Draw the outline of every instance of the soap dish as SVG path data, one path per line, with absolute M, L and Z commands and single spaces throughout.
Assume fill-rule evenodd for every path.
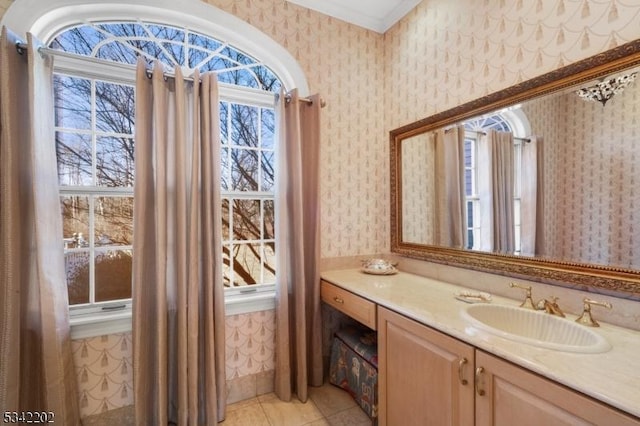
M 455 294 L 455 299 L 468 303 L 491 303 L 492 297 L 489 293 L 483 292 L 472 292 L 464 291 L 459 293 Z
M 390 265 L 385 268 L 367 267 L 363 267 L 361 268 L 362 272 L 369 274 L 378 275 L 392 275 L 397 273 L 399 271 L 393 266 Z

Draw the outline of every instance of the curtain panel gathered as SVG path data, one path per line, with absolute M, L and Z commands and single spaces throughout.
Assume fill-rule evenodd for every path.
M 436 198 L 435 213 L 436 217 L 435 232 L 435 243 L 439 245 L 461 249 L 466 247 L 466 231 L 467 227 L 464 179 L 464 146 L 465 130 L 463 126 L 457 126 L 448 130 L 441 129 L 435 132 L 434 140 L 435 162 L 435 188 Z
M 282 400 L 289 401 L 294 393 L 304 403 L 307 399 L 307 385 L 320 386 L 323 380 L 322 363 L 320 296 L 318 264 L 320 248 L 319 171 L 320 139 L 320 118 L 321 100 L 318 95 L 310 96 L 311 103 L 300 102 L 297 89 L 290 92 L 288 102 L 282 92 L 279 98 L 276 109 L 278 120 L 278 148 L 276 194 L 276 245 L 278 252 L 276 269 L 277 273 L 276 304 L 275 393 Z
M 544 145 L 542 136 L 531 136 L 529 143 L 524 144 L 522 150 L 522 174 L 521 215 L 522 232 L 521 253 L 527 256 L 541 256 L 545 255 L 544 239 L 544 225 L 543 221 L 544 215 Z
M 218 83 L 215 74 L 193 75 L 193 82 L 184 79 L 178 66 L 175 78 L 164 79 L 162 64 L 155 63 L 151 80 L 146 76 L 146 64 L 140 59 L 137 70 L 136 97 L 136 125 L 134 209 L 133 321 L 134 381 L 136 424 L 165 425 L 171 422 L 181 425 L 215 424 L 224 419 L 226 395 L 225 371 L 224 296 L 222 277 L 222 233 L 220 216 L 221 197 Z
M 478 178 L 479 195 L 482 215 L 482 229 L 488 230 L 482 237 L 481 250 L 502 253 L 513 254 L 515 247 L 514 189 L 514 143 L 512 133 L 488 130 L 485 136 L 480 138 L 478 149 L 478 170 L 482 171 Z
M 0 43 L 0 215 L 0 412 L 21 411 L 47 411 L 55 413 L 55 423 L 67 425 L 80 425 L 76 377 L 72 358 L 68 310 L 68 299 L 62 243 L 62 224 L 58 186 L 56 155 L 54 139 L 53 70 L 52 58 L 41 56 L 38 52 L 39 43 L 28 33 L 28 50 L 21 55 L 16 52 L 17 38 L 3 27 Z

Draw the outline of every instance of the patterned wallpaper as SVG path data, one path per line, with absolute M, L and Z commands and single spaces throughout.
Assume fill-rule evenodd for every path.
M 636 1 L 616 0 L 424 0 L 398 24 L 385 34 L 385 77 L 389 83 L 385 106 L 388 130 L 480 97 L 640 37 L 640 4 Z
M 435 198 L 435 144 L 433 138 L 425 134 L 414 136 L 402 143 L 402 209 L 403 213 L 402 232 L 403 241 L 408 242 L 422 243 L 435 241 L 435 212 L 432 202 Z
M 132 333 L 122 333 L 75 340 L 71 343 L 78 380 L 81 416 L 85 417 L 133 404 Z M 226 316 L 226 378 L 230 380 L 272 370 L 274 369 L 275 323 L 275 310 Z
M 263 31 L 288 49 L 300 63 L 307 76 L 311 91 L 320 93 L 328 103 L 322 114 L 323 126 L 321 158 L 322 257 L 332 257 L 385 252 L 389 246 L 388 130 L 592 55 L 640 36 L 640 4 L 631 0 L 426 0 L 383 36 L 280 0 L 208 0 L 210 4 L 232 13 Z M 83 413 L 124 405 L 131 397 L 130 336 L 126 334 L 74 341 L 74 355 L 79 375 Z M 237 339 L 231 342 L 234 364 L 229 364 L 227 373 L 238 374 L 269 366 L 269 314 L 259 317 L 230 319 L 229 327 L 237 326 Z M 0 14 L 11 4 L 11 0 L 0 0 Z
M 133 403 L 132 333 L 122 333 L 72 341 L 72 347 L 74 362 L 78 377 L 78 382 L 81 416 L 84 417 L 117 408 L 134 404 Z
M 275 310 L 269 310 L 247 314 L 228 316 L 226 318 L 226 376 L 229 380 L 248 375 L 260 373 L 274 369 L 275 323 Z
M 561 128 L 564 132 L 558 139 L 553 141 L 554 149 L 549 150 L 550 161 L 558 165 L 545 174 L 554 180 L 555 197 L 547 197 L 552 203 L 547 210 L 555 213 L 547 215 L 549 243 L 548 253 L 553 257 L 567 260 L 639 268 L 640 264 L 640 242 L 637 238 L 640 220 L 637 209 L 640 205 L 640 166 L 640 125 L 638 118 L 640 111 L 640 84 L 634 83 L 603 106 L 599 103 L 585 102 L 572 93 L 563 95 L 561 109 L 556 111 L 564 124 Z

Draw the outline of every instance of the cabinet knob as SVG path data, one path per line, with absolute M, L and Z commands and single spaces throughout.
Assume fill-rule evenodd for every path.
M 475 386 L 476 392 L 479 396 L 483 396 L 485 395 L 485 391 L 481 388 L 480 383 L 481 376 L 484 371 L 484 367 L 477 367 L 475 371 Z
M 344 300 L 341 298 L 337 296 L 336 295 L 333 299 L 336 303 L 343 304 L 344 304 Z
M 464 371 L 464 367 L 468 362 L 467 358 L 462 357 L 459 361 L 458 371 L 459 381 L 462 385 L 467 385 L 468 381 L 464 378 L 463 369 Z

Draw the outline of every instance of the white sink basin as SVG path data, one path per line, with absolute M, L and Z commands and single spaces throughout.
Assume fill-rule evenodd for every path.
M 462 312 L 463 316 L 477 328 L 508 339 L 540 347 L 561 351 L 581 353 L 600 353 L 608 351 L 612 346 L 599 334 L 593 330 L 568 319 L 547 314 L 542 311 L 535 311 L 522 308 L 502 305 L 476 304 L 467 306 Z

